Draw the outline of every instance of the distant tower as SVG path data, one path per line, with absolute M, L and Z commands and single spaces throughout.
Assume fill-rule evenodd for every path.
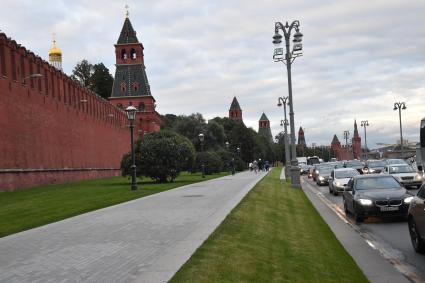
M 341 144 L 336 135 L 335 134 L 331 143 L 331 148 L 334 152 L 337 159 L 339 160 L 343 160 L 343 158 L 341 152 L 342 151 Z
M 242 111 L 236 97 L 234 97 L 229 110 L 229 117 L 232 121 L 233 120 L 240 122 L 243 122 L 242 113 Z
M 268 140 L 273 143 L 273 139 L 270 127 L 270 122 L 264 112 L 263 113 L 259 121 L 259 129 L 258 134 L 263 136 Z
M 60 70 L 62 70 L 62 53 L 60 49 L 56 46 L 56 43 L 55 34 L 53 34 L 53 43 L 51 48 L 50 48 L 48 53 L 49 57 L 49 63 L 56 68 Z
M 361 139 L 358 132 L 356 120 L 354 122 L 354 132 L 352 140 L 353 151 L 354 159 L 361 159 L 362 156 L 360 155 L 362 154 L 361 147 Z
M 306 147 L 306 144 L 304 135 L 304 131 L 301 126 L 299 129 L 298 136 L 298 147 L 302 147 L 302 148 Z
M 137 107 L 136 118 L 136 132 L 141 138 L 147 132 L 159 131 L 161 122 L 160 115 L 155 111 L 156 106 L 154 97 L 152 96 L 144 65 L 143 45 L 139 42 L 135 32 L 129 19 L 129 14 L 127 9 L 125 20 L 118 40 L 115 45 L 116 65 L 115 77 L 111 95 L 110 102 L 116 106 L 124 110 L 130 105 Z

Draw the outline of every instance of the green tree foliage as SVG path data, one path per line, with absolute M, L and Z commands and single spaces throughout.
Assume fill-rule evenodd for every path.
M 84 58 L 81 62 L 77 63 L 72 72 L 71 79 L 88 88 L 91 89 L 91 77 L 93 73 L 93 65 L 90 63 L 85 59 Z
M 100 63 L 93 65 L 93 72 L 90 78 L 91 89 L 96 93 L 102 97 L 106 99 L 110 97 L 114 79 L 113 78 L 111 74 L 109 73 L 109 69 L 105 67 L 103 63 Z
M 181 171 L 187 170 L 192 167 L 195 155 L 195 151 L 191 142 L 186 138 L 174 132 L 165 130 L 162 131 L 146 134 L 143 140 L 138 140 L 135 150 L 136 152 L 136 167 L 140 168 L 137 172 L 138 177 L 142 175 L 149 177 L 158 182 L 164 182 L 173 181 Z M 131 172 L 131 157 L 129 153 L 123 156 L 121 164 L 121 168 L 123 176 L 129 176 Z
M 217 153 L 213 151 L 208 151 L 206 152 L 198 152 L 196 156 L 195 168 L 192 169 L 192 172 L 200 172 L 202 169 L 202 162 L 205 166 L 205 173 L 208 174 L 218 173 L 224 170 L 222 161 Z
M 71 79 L 93 91 L 105 99 L 109 97 L 111 93 L 113 84 L 113 76 L 109 73 L 109 69 L 105 67 L 103 63 L 99 63 L 94 65 L 87 61 L 84 58 L 81 62 L 77 63 L 72 72 Z

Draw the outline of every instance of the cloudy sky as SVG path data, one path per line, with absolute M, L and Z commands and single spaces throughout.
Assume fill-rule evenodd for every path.
M 420 119 L 425 116 L 425 1 L 421 0 L 353 0 L 337 1 L 235 0 L 178 0 L 111 1 L 87 0 L 62 1 L 0 0 L 0 30 L 45 59 L 51 44 L 51 33 L 56 33 L 59 47 L 63 50 L 63 70 L 69 75 L 77 62 L 86 59 L 93 63 L 103 62 L 114 75 L 114 48 L 124 21 L 124 5 L 129 4 L 130 19 L 144 48 L 146 69 L 152 92 L 157 101 L 159 113 L 190 114 L 198 111 L 208 119 L 218 116 L 227 116 L 233 96 L 238 98 L 246 125 L 256 129 L 263 110 L 270 120 L 274 136 L 281 130 L 280 123 L 284 111 L 276 106 L 278 97 L 287 95 L 287 79 L 285 66 L 272 60 L 274 47 L 272 43 L 275 22 L 299 20 L 303 39 L 304 57 L 297 58 L 292 67 L 293 94 L 296 130 L 301 126 L 305 129 L 307 144 L 329 145 L 335 133 L 342 143 L 344 129 L 353 132 L 353 121 L 357 119 L 362 140 L 365 132 L 360 127 L 360 120 L 368 120 L 367 137 L 369 147 L 376 147 L 377 143 L 394 143 L 400 138 L 398 111 L 393 111 L 394 102 L 405 101 L 408 109 L 402 112 L 403 136 L 410 141 L 418 141 L 418 130 Z

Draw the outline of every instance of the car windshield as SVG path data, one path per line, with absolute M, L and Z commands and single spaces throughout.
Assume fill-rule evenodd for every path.
M 385 162 L 381 161 L 370 161 L 368 164 L 369 167 L 384 167 L 386 165 Z
M 405 173 L 414 173 L 415 171 L 411 166 L 407 165 L 403 165 L 399 166 L 390 166 L 389 168 L 389 172 L 390 174 Z
M 333 169 L 334 168 L 330 168 L 324 167 L 326 168 L 322 168 L 319 170 L 319 174 L 330 174 Z
M 335 174 L 335 178 L 338 179 L 349 178 L 354 176 L 359 175 L 358 171 L 354 170 L 346 170 L 342 171 L 336 171 Z
M 391 164 L 406 164 L 406 162 L 402 159 L 391 159 L 386 161 L 388 162 L 386 163 Z
M 346 167 L 350 167 L 363 166 L 363 164 L 359 161 L 351 161 L 346 163 Z
M 400 187 L 399 183 L 393 178 L 393 177 L 389 176 L 388 177 L 384 177 L 364 178 L 358 179 L 356 183 L 356 189 L 359 190 L 364 190 L 385 189 L 399 189 Z

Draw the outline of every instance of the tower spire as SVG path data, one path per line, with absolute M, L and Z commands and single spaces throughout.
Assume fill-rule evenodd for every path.
M 125 18 L 129 18 L 129 7 L 126 3 L 125 7 L 126 11 L 125 14 Z

